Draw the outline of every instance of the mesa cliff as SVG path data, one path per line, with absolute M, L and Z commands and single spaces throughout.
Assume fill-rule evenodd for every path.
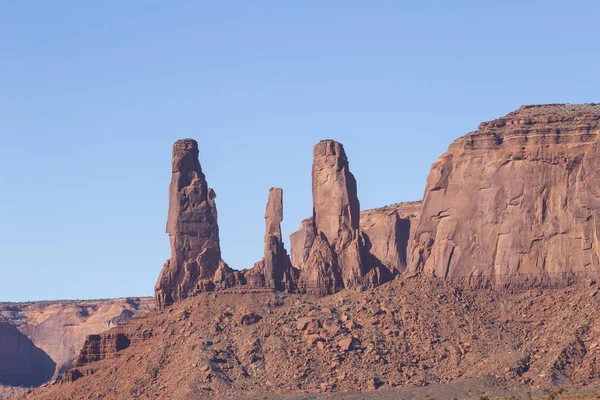
M 432 167 L 427 182 L 420 219 L 415 230 L 410 269 L 476 286 L 509 287 L 562 285 L 599 274 L 600 224 L 600 105 L 557 105 L 525 106 L 497 120 L 482 123 L 478 130 L 456 140 Z

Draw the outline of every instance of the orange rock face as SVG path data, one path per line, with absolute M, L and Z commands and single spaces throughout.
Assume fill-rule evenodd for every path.
M 427 181 L 421 216 L 415 231 L 410 269 L 477 286 L 509 287 L 544 286 L 567 283 L 580 278 L 599 274 L 600 224 L 600 105 L 546 105 L 522 107 L 502 118 L 481 124 L 478 130 L 456 140 L 433 166 Z

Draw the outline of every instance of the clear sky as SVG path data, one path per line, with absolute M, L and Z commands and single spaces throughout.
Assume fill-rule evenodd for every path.
M 429 168 L 452 140 L 477 128 L 479 122 L 499 117 L 526 103 L 600 102 L 600 2 L 591 0 L 415 1 L 64 1 L 3 1 L 0 6 L 0 301 L 152 295 L 156 278 L 170 251 L 165 231 L 172 142 L 190 136 L 199 142 L 201 163 L 210 186 L 216 190 L 223 257 L 234 269 L 249 268 L 262 257 L 265 202 L 271 185 L 284 188 L 284 234 L 289 236 L 312 211 L 311 188 L 312 147 L 318 140 L 332 138 L 344 143 L 357 182 L 362 209 L 421 198 Z

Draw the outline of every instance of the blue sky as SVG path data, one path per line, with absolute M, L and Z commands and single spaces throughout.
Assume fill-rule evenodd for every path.
M 499 117 L 524 104 L 562 102 L 600 102 L 599 2 L 593 1 L 335 1 L 210 1 L 59 1 L 48 2 L 1 2 L 0 7 L 0 249 L 1 301 L 152 295 L 154 283 L 169 251 L 165 227 L 172 142 L 188 136 L 199 141 L 201 165 L 217 195 L 223 257 L 233 268 L 249 268 L 262 257 L 265 207 L 269 186 L 284 187 L 284 235 L 289 235 L 311 211 L 311 161 L 313 144 L 328 137 L 344 143 L 357 181 L 362 209 L 421 198 L 429 167 L 454 139 L 477 128 L 479 122 Z

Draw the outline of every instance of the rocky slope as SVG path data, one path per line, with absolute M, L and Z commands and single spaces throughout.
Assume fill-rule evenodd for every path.
M 421 216 L 414 234 L 415 246 L 412 252 L 411 269 L 447 279 L 466 282 L 475 286 L 512 287 L 542 287 L 564 284 L 600 273 L 600 213 L 600 105 L 558 105 L 526 106 L 499 119 L 481 124 L 477 130 L 455 141 L 433 166 L 427 181 Z
M 163 311 L 146 314 L 108 332 L 112 336 L 123 335 L 132 339 L 128 347 L 102 360 L 80 366 L 75 372 L 78 379 L 38 390 L 30 397 L 41 399 L 110 399 L 155 398 L 192 399 L 213 396 L 217 398 L 268 394 L 342 392 L 388 390 L 463 381 L 476 377 L 489 376 L 511 389 L 523 390 L 596 384 L 600 364 L 600 287 L 593 281 L 564 288 L 522 291 L 516 294 L 486 289 L 475 290 L 433 277 L 418 275 L 404 280 L 398 279 L 369 291 L 344 290 L 334 295 L 321 298 L 281 293 L 249 293 L 243 294 L 207 293 L 179 302 Z
M 122 299 L 78 301 L 59 301 L 16 303 L 0 303 L 0 318 L 3 322 L 4 328 L 0 330 L 0 363 L 10 363 L 11 357 L 10 352 L 16 350 L 13 344 L 18 342 L 20 351 L 26 351 L 32 357 L 46 361 L 38 363 L 30 359 L 29 366 L 37 364 L 43 369 L 44 381 L 49 380 L 52 376 L 72 367 L 83 345 L 87 335 L 102 332 L 130 319 L 133 315 L 139 315 L 154 308 L 152 298 L 124 298 Z M 19 380 L 3 380 L 0 384 L 20 385 L 24 383 Z M 21 362 L 27 362 L 28 358 L 18 357 Z M 48 375 L 49 363 L 52 363 L 52 370 Z M 3 345 L 9 343 L 8 347 Z

